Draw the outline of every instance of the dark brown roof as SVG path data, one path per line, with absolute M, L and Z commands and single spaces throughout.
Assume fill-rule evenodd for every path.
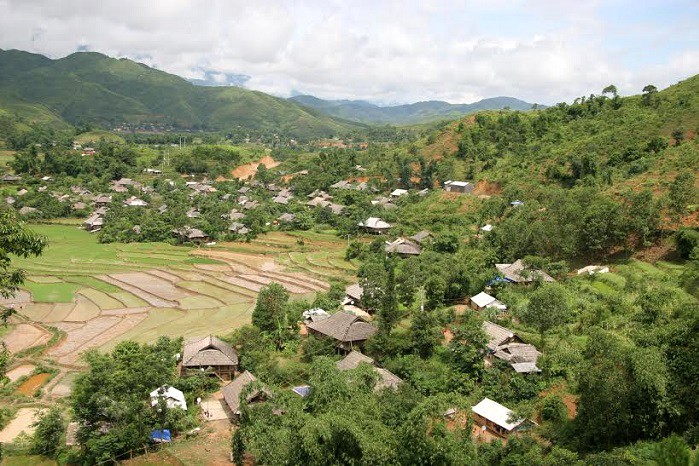
M 232 381 L 222 389 L 224 399 L 231 410 L 235 414 L 240 414 L 240 396 L 246 386 L 257 381 L 254 375 L 247 370 L 239 375 Z M 263 393 L 268 393 L 263 389 L 252 390 L 245 399 L 249 402 L 258 396 Z
M 341 342 L 346 342 L 363 341 L 374 335 L 378 331 L 375 326 L 362 320 L 357 316 L 346 312 L 340 311 L 321 321 L 311 323 L 307 325 L 308 329 L 331 337 Z
M 216 337 L 211 335 L 203 338 L 198 338 L 190 340 L 185 344 L 183 354 L 183 367 L 189 367 L 228 366 L 232 365 L 237 366 L 238 362 L 238 354 L 232 347 Z

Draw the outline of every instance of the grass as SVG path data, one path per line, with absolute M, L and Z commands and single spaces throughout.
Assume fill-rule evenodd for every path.
M 119 309 L 124 307 L 123 303 L 119 301 L 111 296 L 100 291 L 89 288 L 84 288 L 79 291 L 79 293 L 87 298 L 98 306 L 101 310 L 110 309 Z
M 64 281 L 84 285 L 88 287 L 104 293 L 117 293 L 121 291 L 121 289 L 113 285 L 93 277 L 87 276 L 74 275 L 72 276 L 66 276 L 62 277 Z
M 112 340 L 103 346 L 102 350 L 111 350 L 119 341 L 132 340 L 142 343 L 151 343 L 163 334 L 173 338 L 181 336 L 188 337 L 207 335 L 211 333 L 226 334 L 239 327 L 250 322 L 253 304 L 249 302 L 218 307 L 213 309 L 198 309 L 185 311 L 167 308 L 153 308 L 146 319 L 135 327 L 119 337 L 117 341 Z
M 56 277 L 50 276 L 28 276 L 27 280 L 32 282 L 42 284 L 57 283 L 61 283 L 62 281 L 61 279 Z
M 192 257 L 185 260 L 186 263 L 195 264 L 218 265 L 225 265 L 225 263 L 217 260 L 204 257 Z
M 73 283 L 41 283 L 25 282 L 24 287 L 31 293 L 32 298 L 35 302 L 52 303 L 65 303 L 73 301 L 75 292 L 82 287 L 81 286 Z
M 53 460 L 47 459 L 41 456 L 37 455 L 6 455 L 2 462 L 2 466 L 53 466 L 58 464 Z
M 157 265 L 171 266 L 178 263 L 187 267 L 190 250 L 163 243 L 100 244 L 95 236 L 69 225 L 41 224 L 31 226 L 32 230 L 48 238 L 49 245 L 39 258 L 18 258 L 14 260 L 17 266 L 26 270 L 32 275 L 61 275 L 72 272 L 78 275 L 90 275 L 148 268 Z
M 0 167 L 8 165 L 14 158 L 14 151 L 5 149 L 0 149 Z
M 185 310 L 208 309 L 212 309 L 220 307 L 223 303 L 220 301 L 211 297 L 203 295 L 197 296 L 191 296 L 179 299 L 178 301 L 181 308 Z

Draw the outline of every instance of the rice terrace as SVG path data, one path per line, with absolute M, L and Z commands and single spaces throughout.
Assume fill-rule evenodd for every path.
M 197 248 L 180 247 L 162 243 L 99 244 L 96 237 L 73 225 L 57 224 L 32 225 L 33 230 L 48 237 L 49 246 L 40 258 L 16 261 L 27 273 L 24 289 L 13 298 L 2 302 L 18 309 L 17 324 L 9 327 L 3 337 L 10 351 L 19 358 L 8 375 L 16 380 L 37 373 L 36 366 L 49 366 L 57 375 L 44 387 L 45 397 L 62 397 L 69 394 L 71 374 L 81 369 L 81 353 L 89 349 L 109 350 L 121 341 L 153 342 L 159 336 L 184 337 L 228 332 L 250 321 L 257 294 L 262 287 L 273 282 L 282 283 L 293 299 L 312 296 L 329 288 L 328 277 L 342 280 L 354 274 L 355 266 L 343 259 L 344 243 L 334 235 L 308 232 L 270 233 L 248 243 L 220 243 L 214 246 Z M 50 377 L 43 376 L 41 382 L 46 382 Z

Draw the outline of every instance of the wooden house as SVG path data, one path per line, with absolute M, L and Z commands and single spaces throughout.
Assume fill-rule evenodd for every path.
M 377 374 L 379 378 L 374 388 L 375 392 L 386 388 L 397 389 L 404 381 L 386 369 L 378 367 L 373 359 L 357 351 L 353 350 L 342 359 L 336 363 L 336 367 L 341 371 L 353 370 L 359 367 L 361 363 L 369 364 Z
M 470 307 L 475 310 L 481 311 L 487 309 L 494 309 L 499 311 L 503 311 L 507 310 L 507 306 L 498 300 L 494 297 L 485 292 L 481 292 L 476 295 L 470 298 Z
M 258 385 L 258 381 L 254 375 L 247 370 L 239 375 L 232 381 L 222 389 L 223 398 L 225 402 L 232 414 L 232 418 L 236 423 L 240 417 L 241 396 L 246 387 L 251 384 Z M 270 392 L 265 387 L 256 386 L 246 394 L 245 400 L 248 404 L 252 403 L 263 402 L 270 396 Z
M 474 422 L 480 429 L 505 439 L 522 429 L 529 424 L 524 418 L 513 419 L 514 414 L 511 410 L 500 404 L 488 398 L 485 398 L 472 408 Z
M 361 347 L 366 340 L 375 334 L 378 330 L 375 326 L 363 320 L 358 316 L 342 311 L 340 311 L 327 318 L 307 325 L 308 333 L 320 338 L 330 338 L 335 340 L 337 348 L 343 351 L 348 352 L 357 347 Z
M 520 259 L 510 264 L 496 264 L 496 267 L 500 275 L 503 277 L 502 280 L 509 283 L 524 284 L 532 283 L 539 280 L 546 282 L 555 282 L 555 279 L 544 272 L 540 270 L 529 268 Z
M 238 355 L 235 349 L 215 336 L 210 335 L 206 337 L 190 339 L 184 346 L 181 369 L 182 375 L 187 375 L 202 371 L 214 374 L 223 380 L 231 380 L 234 376 L 238 369 Z
M 357 225 L 361 227 L 366 231 L 373 234 L 383 234 L 388 233 L 392 225 L 386 222 L 380 218 L 375 217 L 371 217 Z
M 404 258 L 412 256 L 417 256 L 421 254 L 422 250 L 420 245 L 408 239 L 403 238 L 399 238 L 392 242 L 386 242 L 385 249 L 386 254 L 395 254 L 400 257 Z
M 457 181 L 449 180 L 444 183 L 444 190 L 448 192 L 466 193 L 470 193 L 476 188 L 472 183 L 463 181 Z
M 541 371 L 536 364 L 541 353 L 533 345 L 525 343 L 522 339 L 511 330 L 486 320 L 483 324 L 483 328 L 489 339 L 487 347 L 486 363 L 492 363 L 496 358 L 507 362 L 517 373 L 537 373 Z

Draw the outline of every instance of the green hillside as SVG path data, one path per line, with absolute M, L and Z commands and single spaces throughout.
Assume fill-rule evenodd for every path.
M 421 147 L 423 156 L 444 159 L 453 165 L 453 177 L 496 182 L 503 186 L 516 185 L 519 192 L 537 188 L 543 184 L 560 184 L 567 187 L 579 185 L 621 188 L 626 186 L 660 188 L 681 169 L 699 169 L 699 151 L 694 140 L 699 126 L 699 74 L 661 91 L 646 92 L 640 95 L 622 98 L 610 93 L 578 99 L 572 104 L 561 104 L 544 110 L 532 112 L 482 112 L 452 123 L 434 131 Z
M 0 51 L 0 108 L 12 113 L 23 107 L 29 118 L 46 119 L 46 112 L 53 113 L 70 124 L 95 123 L 108 126 L 150 123 L 184 129 L 224 130 L 240 126 L 251 129 L 284 133 L 301 138 L 329 136 L 359 128 L 358 124 L 337 120 L 289 101 L 258 92 L 232 87 L 213 88 L 196 86 L 181 78 L 126 59 L 114 59 L 98 53 L 76 53 L 56 61 L 39 55 L 14 50 Z M 29 112 L 25 109 L 42 105 L 43 109 Z
M 512 97 L 498 97 L 485 99 L 471 104 L 452 104 L 442 101 L 428 101 L 409 104 L 383 107 L 365 101 L 349 100 L 324 100 L 308 95 L 301 95 L 288 99 L 307 107 L 315 109 L 330 116 L 363 123 L 380 124 L 410 125 L 458 118 L 462 116 L 484 110 L 496 110 L 508 108 L 514 110 L 530 110 L 534 105 Z

